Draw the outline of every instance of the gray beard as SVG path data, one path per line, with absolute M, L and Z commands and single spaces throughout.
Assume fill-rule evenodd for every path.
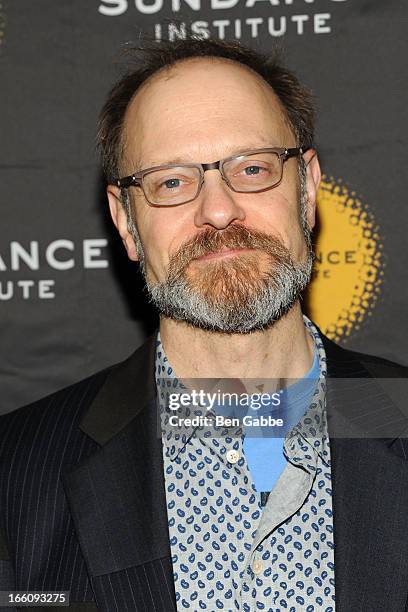
M 197 328 L 209 331 L 229 333 L 246 333 L 267 328 L 289 311 L 310 281 L 313 261 L 312 253 L 309 253 L 305 263 L 276 266 L 269 277 L 263 282 L 262 288 L 240 307 L 236 303 L 211 302 L 191 288 L 185 279 L 180 279 L 154 284 L 146 285 L 150 300 L 156 307 L 161 314 L 175 320 L 183 321 Z

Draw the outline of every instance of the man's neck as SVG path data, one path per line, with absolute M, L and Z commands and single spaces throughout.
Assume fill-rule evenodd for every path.
M 302 378 L 312 366 L 314 349 L 313 341 L 305 326 L 299 303 L 296 303 L 288 313 L 268 329 L 247 334 L 226 334 L 206 331 L 163 317 L 160 323 L 161 340 L 166 354 L 175 374 L 182 378 L 257 378 L 265 379 Z

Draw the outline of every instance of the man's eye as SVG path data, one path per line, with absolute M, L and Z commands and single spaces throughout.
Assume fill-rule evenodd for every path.
M 181 183 L 180 179 L 174 178 L 170 178 L 172 179 L 168 179 L 162 183 L 162 186 L 168 189 L 173 189 L 179 187 L 180 187 Z
M 252 165 L 244 168 L 244 170 L 245 174 L 249 176 L 253 175 L 257 175 L 261 173 L 263 169 L 260 166 Z

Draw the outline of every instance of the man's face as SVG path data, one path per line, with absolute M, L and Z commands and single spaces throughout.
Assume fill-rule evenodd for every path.
M 173 207 L 153 207 L 148 205 L 140 188 L 130 187 L 132 214 L 143 249 L 143 267 L 151 297 L 163 314 L 212 330 L 245 332 L 264 327 L 289 309 L 310 277 L 310 255 L 300 217 L 301 193 L 297 158 L 285 162 L 283 180 L 275 189 L 261 193 L 236 193 L 230 190 L 217 170 L 206 170 L 204 184 L 197 199 L 187 204 Z M 249 150 L 265 147 L 296 147 L 295 137 L 286 122 L 277 97 L 264 81 L 241 66 L 225 61 L 201 59 L 186 61 L 154 77 L 140 90 L 131 103 L 125 117 L 123 175 L 152 166 L 183 162 L 208 163 Z M 132 259 L 140 258 L 140 248 L 136 247 L 114 194 L 109 190 L 112 214 Z M 312 228 L 314 221 L 313 173 L 308 169 L 308 192 L 303 192 L 307 225 Z M 237 312 L 246 310 L 245 321 L 237 322 Z

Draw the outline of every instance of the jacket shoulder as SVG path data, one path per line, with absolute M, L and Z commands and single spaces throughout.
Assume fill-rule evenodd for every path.
M 408 367 L 393 361 L 381 357 L 358 352 L 353 351 L 349 351 L 353 356 L 356 359 L 363 363 L 368 370 L 376 377 L 390 378 L 397 377 L 405 378 L 408 377 Z
M 329 369 L 334 376 L 348 375 L 365 377 L 367 374 L 375 378 L 408 378 L 408 367 L 393 361 L 377 356 L 347 349 L 342 347 L 325 336 L 320 332 L 325 349 Z
M 125 386 L 130 397 L 134 397 L 134 393 L 143 391 L 142 387 L 154 377 L 154 357 L 157 332 L 151 336 L 126 359 L 105 368 L 84 379 L 14 411 L 0 416 L 0 453 L 13 452 L 13 445 L 33 447 L 39 439 L 48 445 L 46 436 L 57 436 L 57 432 L 63 432 L 67 439 L 58 440 L 59 446 L 81 445 L 88 436 L 82 425 L 87 414 L 97 404 L 100 397 L 105 397 L 111 391 L 107 408 L 114 420 L 122 402 L 121 391 Z M 103 415 L 96 414 L 98 421 L 103 421 Z M 141 368 L 142 372 L 137 378 L 136 374 Z M 94 437 L 91 442 L 95 444 Z
M 11 452 L 17 445 L 21 447 L 25 443 L 33 444 L 35 440 L 42 441 L 47 436 L 58 436 L 58 432 L 72 432 L 79 423 L 84 412 L 94 399 L 109 374 L 118 365 L 115 364 L 77 382 L 24 406 L 0 416 L 0 452 L 4 458 L 4 453 Z

